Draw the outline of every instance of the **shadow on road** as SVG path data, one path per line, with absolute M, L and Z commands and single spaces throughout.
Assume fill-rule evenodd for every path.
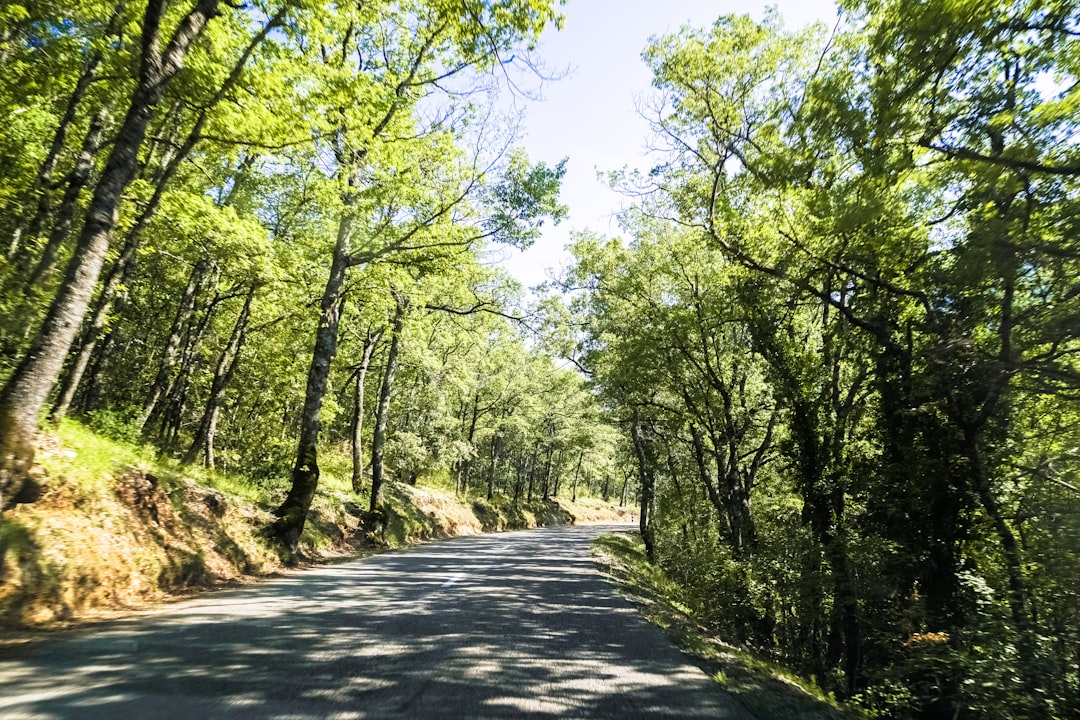
M 741 718 L 743 711 L 668 644 L 659 631 L 647 624 L 598 576 L 588 555 L 587 544 L 608 526 L 583 526 L 464 538 L 296 574 L 256 586 L 225 591 L 68 638 L 24 647 L 0 661 L 0 716 L 7 718 L 201 718 L 260 717 L 289 718 Z

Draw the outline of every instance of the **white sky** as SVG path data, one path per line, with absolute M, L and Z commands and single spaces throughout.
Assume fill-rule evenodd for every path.
M 592 229 L 609 235 L 619 232 L 613 214 L 628 202 L 597 179 L 597 172 L 644 165 L 645 144 L 649 134 L 647 123 L 636 112 L 635 99 L 650 94 L 652 77 L 639 57 L 650 36 L 676 31 L 683 25 L 708 26 L 721 14 L 746 13 L 760 20 L 767 5 L 776 5 L 788 28 L 798 28 L 817 20 L 834 25 L 837 11 L 833 0 L 776 0 L 772 3 L 752 0 L 569 0 L 562 9 L 566 17 L 565 30 L 545 32 L 535 55 L 548 69 L 571 69 L 567 77 L 544 85 L 542 101 L 527 103 L 526 134 L 522 143 L 533 161 L 542 160 L 551 164 L 569 156 L 567 173 L 563 183 L 562 200 L 570 209 L 569 217 L 556 227 L 546 224 L 544 235 L 527 251 L 501 250 L 501 265 L 528 288 L 547 280 L 549 269 L 567 265 L 568 256 L 564 249 L 573 230 Z

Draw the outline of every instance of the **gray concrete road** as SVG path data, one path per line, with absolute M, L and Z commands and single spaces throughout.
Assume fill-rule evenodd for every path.
M 126 620 L 28 644 L 9 647 L 0 651 L 0 719 L 148 719 L 278 718 L 292 720 L 323 718 L 716 718 L 750 720 L 749 715 L 640 616 L 595 570 L 587 546 L 600 532 L 627 526 L 577 526 L 462 538 L 296 573 L 253 586 L 219 591 Z

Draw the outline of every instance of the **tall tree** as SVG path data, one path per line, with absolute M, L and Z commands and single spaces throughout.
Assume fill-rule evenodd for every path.
M 317 456 L 320 413 L 337 344 L 343 299 L 342 292 L 349 268 L 393 257 L 465 250 L 488 239 L 527 243 L 544 216 L 561 212 L 555 203 L 562 167 L 529 166 L 520 154 L 507 156 L 503 182 L 486 184 L 486 174 L 495 171 L 504 154 L 497 151 L 494 161 L 483 162 L 484 142 L 467 162 L 454 168 L 437 168 L 447 155 L 445 143 L 465 127 L 451 127 L 449 132 L 420 126 L 417 139 L 402 146 L 390 130 L 403 129 L 402 135 L 417 137 L 411 112 L 422 93 L 435 91 L 440 84 L 467 71 L 488 68 L 520 41 L 531 38 L 556 17 L 549 3 L 504 2 L 450 7 L 404 6 L 393 20 L 399 31 L 388 37 L 383 34 L 386 23 L 365 29 L 373 54 L 353 57 L 353 37 L 346 33 L 347 46 L 325 52 L 339 70 L 355 78 L 359 86 L 380 93 L 377 113 L 349 111 L 349 97 L 333 98 L 326 119 L 337 167 L 336 178 L 340 204 L 336 235 L 309 374 L 300 437 L 290 491 L 277 511 L 272 533 L 290 546 L 298 540 L 320 477 Z M 385 164 L 394 152 L 432 152 L 437 154 L 417 157 L 417 174 L 387 172 Z M 364 65 L 373 57 L 386 57 L 390 65 L 370 70 Z M 468 206 L 486 200 L 489 213 L 480 217 Z M 370 194 L 370 182 L 377 181 L 382 198 Z

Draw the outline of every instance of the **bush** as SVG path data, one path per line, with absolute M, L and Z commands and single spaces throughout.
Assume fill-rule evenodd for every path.
M 133 408 L 118 410 L 108 409 L 96 410 L 88 413 L 85 419 L 85 424 L 98 433 L 116 441 L 137 445 L 142 443 L 141 431 L 137 422 L 137 411 Z

